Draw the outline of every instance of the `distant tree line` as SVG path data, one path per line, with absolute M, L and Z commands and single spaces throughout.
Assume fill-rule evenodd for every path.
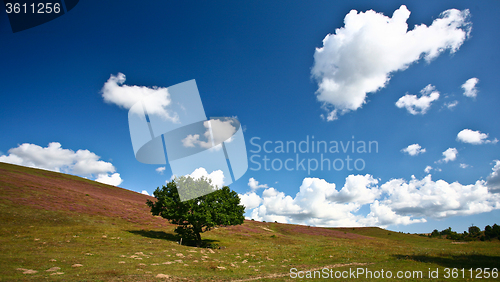
M 500 240 L 500 226 L 496 224 L 492 225 L 494 226 L 487 225 L 482 232 L 479 227 L 473 225 L 468 228 L 468 233 L 466 230 L 462 233 L 458 233 L 454 231 L 450 227 L 439 232 L 436 228 L 428 237 L 435 238 L 444 238 L 453 240 L 466 241 L 474 241 L 478 240 L 483 241 L 496 239 Z

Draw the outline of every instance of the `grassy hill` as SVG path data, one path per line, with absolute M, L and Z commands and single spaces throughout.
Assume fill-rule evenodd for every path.
M 0 163 L 0 281 L 255 281 L 280 281 L 291 280 L 290 272 L 306 274 L 327 275 L 323 268 L 328 268 L 328 276 L 349 275 L 348 279 L 341 280 L 372 281 L 366 272 L 371 271 L 373 276 L 391 273 L 394 279 L 376 279 L 399 281 L 403 279 L 395 278 L 399 270 L 404 275 L 419 275 L 420 270 L 423 278 L 429 278 L 429 271 L 438 271 L 438 281 L 445 281 L 446 269 L 457 268 L 458 281 L 470 281 L 471 269 L 473 278 L 480 274 L 484 281 L 500 279 L 484 279 L 486 272 L 479 273 L 478 268 L 489 268 L 488 273 L 491 278 L 492 268 L 500 268 L 500 241 L 457 244 L 448 240 L 430 238 L 393 232 L 378 228 L 319 228 L 294 225 L 248 221 L 241 225 L 218 229 L 202 234 L 203 239 L 223 247 L 219 249 L 204 249 L 179 245 L 173 231 L 174 227 L 161 218 L 153 217 L 145 203 L 149 196 L 69 175 Z M 364 271 L 355 280 L 350 272 Z M 408 281 L 421 281 L 418 277 L 403 280 Z

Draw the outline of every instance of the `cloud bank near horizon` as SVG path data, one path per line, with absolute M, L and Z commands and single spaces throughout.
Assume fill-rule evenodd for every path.
M 472 184 L 464 185 L 458 182 L 449 183 L 443 180 L 433 181 L 430 174 L 421 179 L 412 176 L 410 180 L 400 179 L 393 179 L 379 185 L 379 180 L 369 174 L 363 175 L 349 175 L 345 180 L 344 186 L 337 191 L 335 183 L 329 183 L 323 179 L 308 177 L 304 178 L 297 194 L 293 197 L 270 187 L 265 189 L 260 197 L 250 186 L 251 191 L 239 195 L 242 203 L 246 208 L 247 218 L 255 220 L 329 227 L 345 227 L 378 226 L 384 228 L 390 225 L 406 225 L 426 222 L 428 218 L 439 219 L 489 212 L 500 208 L 500 161 L 496 160 L 492 173 L 488 176 L 487 181 L 479 180 Z M 357 212 L 365 205 L 369 206 L 370 212 L 364 216 Z
M 77 175 L 87 177 L 93 177 L 95 181 L 110 185 L 116 186 L 120 185 L 123 181 L 113 165 L 109 162 L 102 161 L 99 156 L 88 150 L 79 150 L 75 152 L 69 149 L 64 149 L 60 143 L 56 142 L 52 142 L 46 147 L 42 147 L 34 144 L 26 143 L 19 145 L 18 147 L 9 149 L 8 155 L 0 155 L 0 162 L 9 163 L 24 166 Z

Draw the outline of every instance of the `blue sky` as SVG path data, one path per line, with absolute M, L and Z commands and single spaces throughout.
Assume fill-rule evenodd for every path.
M 500 162 L 498 112 L 500 101 L 498 76 L 500 36 L 498 36 L 500 3 L 496 1 L 414 1 L 410 2 L 382 1 L 160 1 L 143 2 L 131 1 L 82 1 L 69 13 L 45 24 L 13 34 L 5 11 L 0 16 L 2 63 L 0 79 L 2 102 L 0 106 L 0 161 L 60 171 L 116 184 L 120 187 L 150 194 L 172 177 L 170 166 L 142 164 L 135 159 L 128 126 L 128 109 L 103 100 L 102 89 L 111 76 L 126 75 L 126 82 L 116 86 L 167 87 L 195 78 L 207 117 L 220 116 L 237 117 L 243 127 L 249 161 L 249 171 L 229 187 L 241 194 L 248 208 L 246 216 L 261 220 L 325 226 L 382 226 L 392 230 L 408 232 L 429 232 L 436 228 L 463 231 L 473 224 L 483 228 L 500 220 Z M 316 141 L 354 143 L 376 141 L 378 151 L 325 153 L 322 157 L 337 161 L 337 169 L 307 170 L 307 163 L 322 160 L 317 152 L 267 153 L 257 147 L 269 141 L 267 149 L 275 149 L 279 141 L 299 143 L 312 138 Z M 289 159 L 305 159 L 306 170 L 264 169 L 264 156 L 275 162 L 275 167 Z M 357 161 L 358 169 L 347 169 L 347 157 Z

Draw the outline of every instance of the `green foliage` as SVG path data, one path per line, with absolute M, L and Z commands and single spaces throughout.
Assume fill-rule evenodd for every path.
M 431 233 L 430 237 L 440 237 L 441 236 L 438 230 L 436 229 Z
M 451 227 L 445 229 L 440 232 L 436 229 L 428 236 L 434 238 L 443 238 L 442 235 L 447 239 L 458 241 L 475 241 L 479 240 L 481 241 L 490 240 L 496 238 L 500 239 L 500 226 L 494 223 L 493 227 L 487 225 L 484 231 L 481 231 L 479 227 L 473 225 L 467 229 L 469 232 L 465 231 L 461 234 L 451 230 Z
M 161 188 L 157 188 L 153 194 L 157 201 L 155 202 L 148 200 L 147 204 L 151 209 L 152 215 L 159 215 L 168 220 L 170 223 L 178 225 L 175 231 L 178 234 L 185 240 L 190 241 L 195 241 L 197 246 L 202 246 L 201 233 L 208 231 L 217 226 L 237 225 L 243 223 L 244 219 L 244 206 L 240 204 L 240 199 L 237 193 L 225 186 L 220 189 L 200 197 L 186 201 L 181 201 L 178 193 L 176 181 L 171 181 Z M 195 185 L 204 186 L 203 182 L 208 183 L 206 179 L 202 178 L 198 180 L 194 180 L 190 177 L 182 177 L 175 180 L 179 183 L 183 183 L 183 185 Z
M 448 229 L 445 229 L 440 232 L 440 235 L 450 235 L 452 234 L 452 230 L 450 226 Z
M 500 226 L 499 226 L 496 224 L 494 224 L 492 228 L 490 225 L 489 225 L 485 227 L 484 236 L 486 240 L 489 240 L 497 238 L 500 240 Z
M 207 248 L 216 249 L 220 248 L 219 244 L 215 243 L 207 243 L 205 247 Z
M 180 193 L 180 201 L 184 201 L 195 198 L 200 195 L 205 195 L 213 192 L 217 189 L 212 186 L 211 180 L 203 177 L 197 180 L 196 180 L 191 177 L 181 177 L 176 179 L 176 187 L 181 188 L 182 193 Z
M 479 234 L 481 231 L 479 227 L 472 225 L 472 226 L 468 228 L 468 231 L 471 236 L 475 236 Z

